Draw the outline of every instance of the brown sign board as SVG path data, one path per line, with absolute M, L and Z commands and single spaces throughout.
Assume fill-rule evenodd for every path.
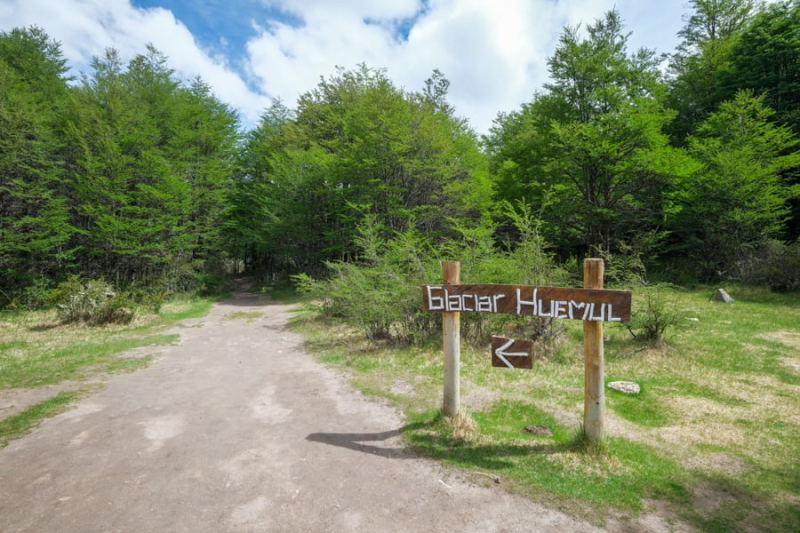
M 497 367 L 531 369 L 533 365 L 533 341 L 529 340 L 517 340 L 493 336 L 491 349 L 492 351 L 492 366 Z
M 572 319 L 589 321 L 630 322 L 631 291 L 575 288 L 545 287 L 493 284 L 469 284 L 457 285 L 442 284 L 422 286 L 425 311 L 462 312 L 482 312 L 501 313 L 562 319 Z

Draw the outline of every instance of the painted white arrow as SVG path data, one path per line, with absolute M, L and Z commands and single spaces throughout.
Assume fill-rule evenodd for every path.
M 495 354 L 511 369 L 515 368 L 505 357 L 527 357 L 529 354 L 526 352 L 506 352 L 504 351 L 512 345 L 515 341 L 512 339 L 506 343 L 495 351 Z

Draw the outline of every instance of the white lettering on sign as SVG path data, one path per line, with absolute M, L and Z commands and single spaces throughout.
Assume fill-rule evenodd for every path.
M 430 311 L 439 311 L 454 312 L 467 311 L 490 312 L 497 312 L 497 302 L 506 296 L 501 294 L 497 295 L 489 296 L 470 294 L 450 294 L 445 287 L 437 286 L 427 286 L 428 298 L 430 306 Z M 433 295 L 435 291 L 438 295 Z
M 516 314 L 558 319 L 575 319 L 589 321 L 621 322 L 622 318 L 614 315 L 613 305 L 604 303 L 597 304 L 570 300 L 545 300 L 538 298 L 538 288 L 533 288 L 530 295 L 525 295 L 522 288 L 516 288 Z M 426 287 L 430 311 L 462 312 L 460 311 L 498 312 L 498 300 L 505 298 L 505 294 L 485 295 L 465 293 L 461 294 L 452 294 L 448 291 L 447 286 L 430 286 Z
M 614 316 L 612 304 L 600 304 L 599 314 L 596 314 L 597 305 L 593 303 L 559 300 L 543 300 L 538 298 L 538 289 L 533 289 L 531 299 L 525 299 L 521 288 L 516 288 L 517 315 L 527 315 L 549 318 L 564 319 L 568 318 L 572 319 L 576 318 L 588 321 L 598 321 L 621 322 L 621 317 Z M 583 309 L 582 316 L 579 312 Z M 579 314 L 574 313 L 578 310 Z

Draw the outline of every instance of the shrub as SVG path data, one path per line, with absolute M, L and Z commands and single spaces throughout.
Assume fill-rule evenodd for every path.
M 52 299 L 53 283 L 44 278 L 35 278 L 31 284 L 26 287 L 22 292 L 19 299 L 19 303 L 26 309 L 39 309 L 47 307 L 52 304 Z
M 164 291 L 160 291 L 144 293 L 141 297 L 141 304 L 153 313 L 158 314 L 171 293 L 165 290 Z
M 772 290 L 784 290 L 788 291 L 800 288 L 800 239 L 792 244 L 777 240 L 766 240 L 751 249 L 737 265 L 735 271 L 735 277 L 744 282 L 759 285 Z
M 358 229 L 357 242 L 363 252 L 358 262 L 326 262 L 329 273 L 327 279 L 317 280 L 306 275 L 294 276 L 300 291 L 312 296 L 318 309 L 328 316 L 340 317 L 358 326 L 369 339 L 405 343 L 418 343 L 441 335 L 441 313 L 424 312 L 420 286 L 441 283 L 441 265 L 433 246 L 421 235 L 413 229 L 385 238 L 387 231 L 374 215 L 367 215 Z M 461 262 L 461 283 L 558 284 L 568 278 L 566 271 L 557 267 L 538 231 L 540 224 L 525 204 L 520 204 L 520 212 L 511 210 L 509 217 L 521 238 L 507 251 L 498 251 L 494 244 L 495 227 L 488 225 L 469 228 L 453 223 L 461 238 L 437 244 L 436 248 L 444 257 L 451 257 Z M 483 313 L 461 313 L 461 332 L 465 340 L 478 344 L 486 343 L 492 333 L 507 333 L 545 342 L 555 339 L 564 329 L 552 319 Z
M 469 257 L 474 266 L 465 270 L 462 261 L 462 283 L 502 283 L 541 286 L 569 285 L 571 281 L 569 272 L 558 265 L 541 233 L 542 220 L 533 213 L 531 206 L 523 200 L 514 205 L 508 202 L 503 203 L 503 213 L 516 237 L 513 242 L 506 242 L 504 247 L 506 251 L 498 250 L 493 241 L 498 228 L 491 226 L 482 226 L 471 231 L 472 235 L 460 229 L 463 238 L 453 243 L 454 250 L 453 257 Z M 488 342 L 492 334 L 502 333 L 510 336 L 521 337 L 540 342 L 541 348 L 548 352 L 552 352 L 553 342 L 566 330 L 563 322 L 552 318 L 503 315 L 488 313 L 464 313 L 461 318 L 463 332 L 467 340 L 477 344 Z
M 663 286 L 641 286 L 635 290 L 630 323 L 624 325 L 635 339 L 650 342 L 656 345 L 665 345 L 664 339 L 667 329 L 687 329 L 691 324 L 686 313 L 677 306 L 674 299 L 670 297 L 667 288 Z
M 432 256 L 426 242 L 415 231 L 411 230 L 399 234 L 391 241 L 384 240 L 378 236 L 382 227 L 374 216 L 367 216 L 359 231 L 358 243 L 364 252 L 360 263 L 334 262 L 326 263 L 330 276 L 324 280 L 315 280 L 306 275 L 294 276 L 300 291 L 315 298 L 320 310 L 327 315 L 341 317 L 358 326 L 371 341 L 384 340 L 401 343 L 418 343 L 430 336 L 441 319 L 436 313 L 427 313 L 422 309 L 420 285 L 435 283 L 439 265 L 429 260 L 425 262 L 422 258 Z
M 111 323 L 126 323 L 131 321 L 134 316 L 134 305 L 127 294 L 118 294 L 113 290 L 112 286 L 103 280 L 84 280 L 79 276 L 75 275 L 58 285 L 52 294 L 60 318 L 66 322 L 77 322 L 81 321 L 95 325 Z

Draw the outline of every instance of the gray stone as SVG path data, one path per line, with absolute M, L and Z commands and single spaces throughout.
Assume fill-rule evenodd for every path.
M 640 387 L 637 383 L 633 382 L 623 381 L 617 381 L 613 382 L 609 382 L 607 386 L 612 389 L 622 392 L 626 394 L 636 394 L 640 393 Z
M 545 426 L 538 425 L 536 426 L 527 426 L 524 428 L 526 432 L 532 433 L 539 436 L 549 437 L 553 437 L 553 432 L 549 427 Z
M 715 301 L 719 301 L 725 303 L 730 303 L 735 301 L 723 288 L 718 288 L 713 299 Z

